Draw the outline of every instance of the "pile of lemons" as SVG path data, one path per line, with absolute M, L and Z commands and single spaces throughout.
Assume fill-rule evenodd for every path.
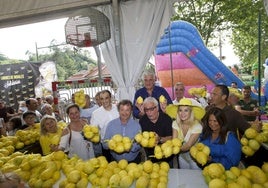
M 250 156 L 254 155 L 254 154 L 260 147 L 262 145 L 260 144 L 268 141 L 268 132 L 263 131 L 259 132 L 255 129 L 255 128 L 251 127 L 247 129 L 246 129 L 243 136 L 240 140 L 240 141 L 242 145 L 242 151 L 246 156 Z
M 96 126 L 86 124 L 85 126 L 84 124 L 83 131 L 82 129 L 84 137 L 90 141 L 94 143 L 98 143 L 100 140 L 99 128 Z
M 2 164 L 1 168 L 1 172 L 6 173 L 13 172 L 19 175 L 22 179 L 24 181 L 28 183 L 30 187 L 52 187 L 60 179 L 61 175 L 60 171 L 61 169 L 62 161 L 67 160 L 67 157 L 64 152 L 60 151 L 52 153 L 46 156 L 41 156 L 41 154 L 25 154 L 21 152 L 15 152 L 1 160 L 5 164 Z
M 197 162 L 203 166 L 206 164 L 207 164 L 210 153 L 210 148 L 204 144 L 200 142 L 196 143 L 198 144 L 193 145 L 190 149 L 190 154 Z
M 130 138 L 129 137 L 125 137 L 120 134 L 116 134 L 109 140 L 108 141 L 108 145 L 109 149 L 115 151 L 117 153 L 121 153 L 130 151 L 130 150 L 132 146 L 132 142 Z
M 178 138 L 173 138 L 172 140 L 168 140 L 162 144 L 160 145 L 156 145 L 154 149 L 154 157 L 158 159 L 167 158 L 171 156 L 173 154 L 175 155 L 179 153 L 182 145 L 182 141 Z
M 84 90 L 80 90 L 74 93 L 74 95 L 75 104 L 76 104 L 81 108 L 83 108 L 86 104 L 86 102 Z
M 136 134 L 134 138 L 136 142 L 140 144 L 141 146 L 146 148 L 150 148 L 154 147 L 157 143 L 156 136 L 155 132 L 149 131 L 144 131 L 142 132 L 141 132 L 137 134 Z
M 204 168 L 202 172 L 206 182 L 209 186 L 209 188 L 219 188 L 226 187 L 230 188 L 251 187 L 267 187 L 268 185 L 268 176 L 267 178 L 268 170 L 268 163 L 264 163 L 261 168 L 256 166 L 249 166 L 245 169 L 241 169 L 237 167 L 231 167 L 230 170 L 225 170 L 223 166 L 219 163 L 212 163 Z

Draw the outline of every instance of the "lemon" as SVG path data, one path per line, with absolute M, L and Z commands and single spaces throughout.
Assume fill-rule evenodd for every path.
M 182 141 L 178 138 L 173 138 L 172 141 L 173 146 L 176 146 L 181 147 L 182 145 Z
M 150 133 L 147 131 L 146 131 L 142 132 L 142 134 L 143 138 L 148 139 L 150 138 Z
M 256 137 L 258 133 L 257 130 L 251 127 L 247 129 L 246 129 L 244 134 L 248 139 L 252 139 Z
M 123 177 L 120 182 L 120 187 L 123 188 L 127 188 L 131 186 L 133 182 L 133 178 L 130 176 L 127 175 Z
M 211 178 L 220 178 L 224 172 L 226 170 L 222 169 L 222 167 L 218 164 L 220 163 L 213 163 L 209 165 L 208 168 L 208 174 L 209 174 Z
M 76 187 L 77 188 L 84 188 L 88 186 L 88 179 L 86 178 L 82 178 L 77 182 Z
M 122 135 L 118 134 L 115 134 L 112 138 L 115 142 L 120 143 L 118 142 L 122 142 L 123 139 Z
M 150 179 L 149 184 L 149 188 L 157 187 L 157 186 L 159 182 L 157 179 Z
M 124 151 L 124 147 L 123 143 L 120 142 L 120 144 L 119 142 L 114 150 L 115 152 L 119 153 L 123 153 Z
M 100 180 L 101 183 L 100 188 L 107 188 L 109 185 L 109 178 L 105 177 L 101 177 Z
M 264 172 L 268 174 L 268 162 L 264 162 L 262 166 L 261 167 L 263 171 Z
M 237 167 L 234 166 L 230 168 L 230 170 L 236 177 L 240 177 L 239 176 L 241 172 L 241 170 Z
M 251 181 L 249 179 L 242 175 L 240 175 L 237 179 L 237 183 L 241 186 L 239 187 L 251 188 L 252 186 L 251 185 Z
M 169 164 L 166 162 L 164 161 L 160 163 L 160 169 L 166 172 L 168 172 L 170 168 Z
M 111 139 L 111 140 L 108 141 L 108 145 L 109 149 L 114 150 L 116 147 L 116 141 Z
M 60 171 L 55 171 L 52 177 L 53 178 L 55 182 L 59 180 L 61 176 L 61 175 Z
M 164 103 L 166 100 L 165 96 L 161 95 L 159 98 L 159 102 L 162 103 Z
M 267 177 L 265 173 L 262 170 L 262 169 L 256 166 L 249 166 L 248 168 L 247 166 L 247 171 L 249 171 L 251 175 L 252 178 L 251 179 L 254 183 L 259 184 L 263 184 L 267 181 Z
M 248 143 L 249 147 L 250 147 L 255 151 L 257 151 L 260 147 L 261 146 L 258 141 L 257 141 L 254 139 L 250 139 Z
M 241 187 L 238 183 L 234 182 L 230 182 L 232 183 L 228 183 L 228 188 L 240 188 Z
M 166 147 L 163 151 L 164 156 L 167 158 L 171 156 L 173 152 L 172 147 L 168 146 L 169 147 Z
M 201 151 L 199 151 L 197 152 L 195 157 L 197 162 L 203 166 L 207 163 L 208 159 L 208 155 L 207 155 L 203 152 Z
M 147 173 L 151 173 L 153 168 L 153 164 L 152 161 L 148 160 L 146 160 L 143 164 L 143 170 Z
M 96 143 L 100 142 L 100 135 L 96 135 L 90 140 L 94 143 Z
M 21 170 L 25 171 L 29 171 L 31 168 L 31 167 L 28 161 L 24 162 L 22 162 L 20 166 Z
M 142 139 L 143 138 L 142 133 L 137 133 L 139 134 L 136 134 L 134 138 L 136 141 L 136 142 L 140 143 Z
M 251 179 L 251 175 L 250 172 L 245 169 L 241 169 L 241 173 L 239 173 L 249 179 Z
M 94 134 L 95 133 L 88 131 L 90 132 L 85 132 L 84 135 L 87 139 L 89 139 L 93 138 Z
M 242 137 L 240 140 L 240 143 L 244 146 L 248 145 L 248 139 L 246 137 Z
M 175 155 L 179 153 L 180 151 L 180 147 L 178 146 L 174 146 L 172 150 L 172 153 Z
M 99 130 L 97 126 L 91 126 L 91 130 L 94 134 L 98 134 L 99 132 Z
M 207 155 L 209 156 L 210 154 L 210 148 L 209 147 L 205 145 L 202 151 L 203 152 Z
M 167 188 L 167 183 L 163 182 L 159 182 L 157 186 L 157 188 Z
M 52 156 L 53 154 L 53 159 L 55 160 L 59 160 L 60 161 L 66 158 L 67 157 L 65 153 L 63 151 L 60 150 L 58 151 L 53 152 Z
M 125 159 L 121 159 L 118 163 L 118 167 L 122 169 L 126 169 L 126 168 L 128 165 L 128 161 Z
M 52 169 L 49 168 L 45 170 L 40 174 L 40 178 L 44 181 L 49 179 L 53 176 L 54 172 Z
M 148 147 L 154 147 L 156 145 L 156 141 L 155 137 L 151 137 L 150 139 L 149 137 L 148 143 Z
M 130 151 L 131 147 L 132 147 L 132 143 L 130 142 L 125 142 L 127 143 L 123 143 L 124 149 L 126 151 Z
M 136 101 L 138 104 L 142 104 L 143 102 L 143 98 L 140 96 L 139 96 Z
M 149 182 L 149 178 L 146 177 L 146 176 L 142 176 L 137 179 L 135 187 L 138 188 L 146 188 L 148 186 Z
M 121 178 L 119 174 L 115 174 L 111 176 L 109 180 L 109 183 L 110 187 L 117 187 L 121 184 L 120 183 Z
M 42 188 L 49 188 L 53 187 L 54 183 L 55 183 L 54 179 L 49 179 L 45 181 L 42 183 Z
M 204 144 L 199 142 L 200 143 L 198 143 L 194 146 L 198 149 L 196 150 L 202 151 L 205 145 Z
M 212 179 L 209 183 L 209 188 L 222 188 L 226 187 L 226 185 L 225 181 L 221 180 L 223 179 L 219 179 L 215 178 L 217 179 Z
M 80 171 L 76 170 L 74 170 L 69 173 L 67 175 L 68 182 L 70 182 L 76 184 L 81 178 L 81 176 Z
M 247 146 L 242 146 L 242 152 L 247 156 L 252 156 L 255 152 L 251 147 Z

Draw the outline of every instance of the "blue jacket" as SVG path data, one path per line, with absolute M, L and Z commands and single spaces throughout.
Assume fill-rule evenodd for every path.
M 108 123 L 105 133 L 104 139 L 103 146 L 105 149 L 108 149 L 108 143 L 104 140 L 108 140 L 112 138 L 115 134 L 119 134 L 125 137 L 129 137 L 130 139 L 134 141 L 134 136 L 140 132 L 141 132 L 141 127 L 139 123 L 133 119 L 132 118 L 128 120 L 127 124 L 123 125 L 124 124 L 121 124 L 120 118 L 116 118 Z M 140 151 L 141 147 L 137 142 L 133 142 L 131 150 L 128 152 L 124 152 L 126 153 L 119 154 L 111 150 L 110 150 L 112 157 L 118 161 L 122 159 L 126 159 L 128 161 L 132 161 L 136 158 Z
M 232 132 L 228 132 L 225 144 L 219 144 L 219 138 L 218 138 L 212 142 L 211 143 L 211 138 L 208 138 L 204 140 L 200 140 L 200 142 L 206 145 L 210 148 L 210 155 L 212 158 L 212 162 L 216 163 L 220 163 L 224 166 L 226 170 L 229 170 L 232 166 L 236 166 L 239 164 L 241 157 L 241 145 L 235 134 Z
M 145 87 L 142 88 L 136 91 L 133 103 L 134 106 L 133 111 L 133 116 L 139 119 L 140 118 L 139 115 L 140 112 L 138 108 L 135 106 L 137 98 L 140 96 L 144 99 L 143 100 L 148 97 L 149 97 L 149 95 Z M 172 104 L 172 101 L 169 95 L 166 90 L 162 87 L 156 86 L 155 85 L 152 93 L 152 96 L 150 97 L 154 97 L 159 103 L 159 98 L 161 95 L 165 96 L 166 100 L 167 100 L 167 104 Z M 161 111 L 160 105 L 159 108 Z

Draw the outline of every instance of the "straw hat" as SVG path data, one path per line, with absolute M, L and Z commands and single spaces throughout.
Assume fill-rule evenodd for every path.
M 240 99 L 244 98 L 243 97 L 242 92 L 241 94 L 241 90 L 240 92 L 237 88 L 228 87 L 229 91 L 229 96 L 233 94 L 234 95 Z
M 202 105 L 195 100 L 190 98 L 183 98 L 178 102 L 180 103 L 168 105 L 166 109 L 166 112 L 170 117 L 175 119 L 177 116 L 178 107 L 181 106 L 188 106 L 192 107 L 193 112 L 196 119 L 201 120 L 205 114 L 205 112 L 204 108 L 201 106 Z

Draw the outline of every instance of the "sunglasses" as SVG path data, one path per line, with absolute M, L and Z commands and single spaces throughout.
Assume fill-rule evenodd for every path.
M 149 111 L 151 112 L 156 109 L 156 106 L 149 108 L 144 108 L 145 113 L 146 112 L 150 112 Z

